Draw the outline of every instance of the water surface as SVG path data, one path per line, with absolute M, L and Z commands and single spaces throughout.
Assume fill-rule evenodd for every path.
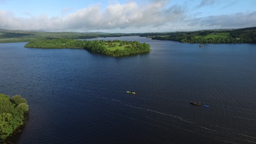
M 14 142 L 18 144 L 26 144 L 93 143 L 123 143 L 174 143 L 205 143 L 209 144 L 240 143 L 256 143 L 256 66 L 256 46 L 252 44 L 204 44 L 201 49 L 198 44 L 182 44 L 177 42 L 153 40 L 140 37 L 117 37 L 113 38 L 105 38 L 105 40 L 135 40 L 150 44 L 152 51 L 148 54 L 117 58 L 94 54 L 82 49 L 40 49 L 24 48 L 25 43 L 10 43 L 0 44 L 0 93 L 11 95 L 20 94 L 27 99 L 30 109 L 30 116 L 22 133 Z M 188 102 L 192 100 L 199 101 L 210 106 L 209 108 L 192 106 Z M 136 95 L 125 94 L 127 90 L 135 91 Z

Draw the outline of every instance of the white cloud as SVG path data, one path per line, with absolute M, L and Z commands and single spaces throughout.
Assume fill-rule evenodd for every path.
M 145 6 L 140 6 L 135 2 L 130 2 L 122 5 L 119 3 L 114 3 L 110 5 L 101 13 L 100 5 L 92 5 L 86 8 L 79 10 L 64 17 L 58 17 L 50 18 L 46 15 L 40 15 L 35 17 L 27 18 L 19 18 L 9 14 L 4 11 L 0 11 L 0 15 L 1 21 L 5 21 L 2 23 L 0 23 L 1 28 L 17 29 L 21 29 L 46 30 L 82 30 L 105 29 L 123 28 L 132 27 L 155 26 L 163 25 L 167 22 L 176 21 L 179 17 L 184 15 L 182 11 L 176 6 L 171 7 L 167 10 L 163 10 L 168 1 L 164 0 L 162 1 L 153 1 Z M 66 12 L 68 9 L 63 9 L 62 12 Z
M 14 16 L 12 13 L 0 10 L 0 28 L 7 29 L 32 30 L 61 31 L 90 31 L 123 32 L 140 32 L 163 31 L 190 30 L 194 30 L 202 28 L 215 28 L 228 27 L 230 26 L 235 27 L 252 26 L 255 22 L 256 12 L 247 14 L 243 13 L 235 15 L 210 16 L 203 18 L 192 18 L 187 16 L 184 7 L 177 5 L 173 5 L 169 7 L 166 7 L 170 1 L 164 0 L 159 1 L 155 0 L 151 0 L 150 4 L 140 5 L 133 1 L 122 4 L 115 2 L 108 5 L 104 10 L 100 9 L 100 4 L 93 5 L 61 17 L 49 17 L 45 14 L 23 18 Z M 61 10 L 64 13 L 70 10 L 68 7 Z M 239 19 L 236 17 L 242 17 Z
M 188 22 L 190 26 L 194 26 L 199 25 L 204 26 L 208 28 L 233 28 L 250 27 L 254 27 L 256 23 L 256 11 L 249 13 L 238 13 L 231 15 L 222 15 L 205 17 L 205 18 L 190 19 Z

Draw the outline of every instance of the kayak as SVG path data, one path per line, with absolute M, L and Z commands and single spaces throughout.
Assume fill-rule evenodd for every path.
M 132 92 L 132 94 L 137 94 L 134 92 Z
M 131 92 L 130 91 L 126 91 L 126 93 L 130 94 Z
M 201 106 L 200 102 L 192 102 L 191 100 L 190 104 L 198 106 Z
M 204 107 L 209 108 L 209 106 L 208 105 L 204 105 Z

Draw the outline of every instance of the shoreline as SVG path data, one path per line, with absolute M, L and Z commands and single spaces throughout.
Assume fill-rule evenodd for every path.
M 0 134 L 1 132 L 0 139 L 0 143 L 4 143 L 8 142 L 13 141 L 12 138 L 14 136 L 21 132 L 25 126 L 27 120 L 29 116 L 29 107 L 25 98 L 23 98 L 19 95 L 15 95 L 11 97 L 9 95 L 1 94 L 0 95 L 0 105 L 4 106 L 0 109 L 0 115 L 1 117 L 0 122 L 2 129 L 0 129 Z
M 1 141 L 0 139 L 0 143 L 3 142 L 1 143 L 12 144 L 14 143 L 18 140 L 18 136 L 19 138 L 26 125 L 26 123 L 29 118 L 29 113 L 28 113 L 24 115 L 23 124 L 18 126 L 10 135 L 3 140 Z

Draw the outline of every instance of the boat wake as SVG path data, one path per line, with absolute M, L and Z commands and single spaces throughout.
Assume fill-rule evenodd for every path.
M 126 104 L 123 106 L 126 106 L 132 108 L 143 110 L 155 113 L 167 116 L 175 118 L 180 120 L 181 121 L 188 123 L 194 123 L 188 120 L 186 120 L 178 116 L 173 115 L 161 112 L 150 109 L 142 108 L 143 107 L 138 107 Z

